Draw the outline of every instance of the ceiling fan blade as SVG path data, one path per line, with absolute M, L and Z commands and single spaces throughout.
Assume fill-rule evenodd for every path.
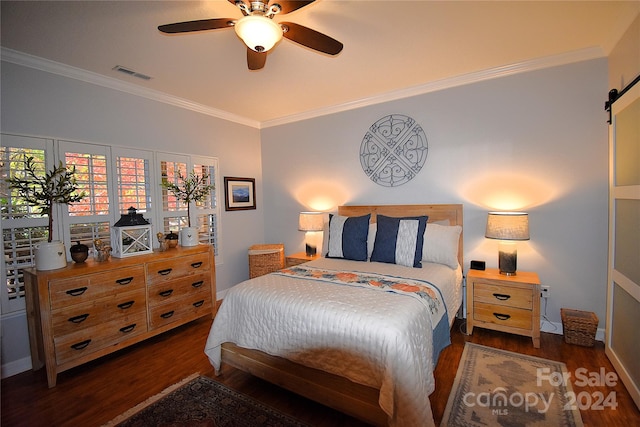
M 285 0 L 275 0 L 270 4 L 276 4 L 280 5 L 281 10 L 278 15 L 286 14 L 294 11 L 306 6 L 314 2 L 315 0 L 300 1 L 296 1 L 292 0 L 291 1 Z
M 266 52 L 257 52 L 247 47 L 247 62 L 249 70 L 257 70 L 261 69 L 265 66 L 267 54 Z
M 209 19 L 189 21 L 169 24 L 162 25 L 158 26 L 158 30 L 162 32 L 171 34 L 176 33 L 190 32 L 226 28 L 233 26 L 234 18 L 215 18 L 213 19 Z
M 284 36 L 285 37 L 295 42 L 308 47 L 312 49 L 332 55 L 338 54 L 343 48 L 343 44 L 340 42 L 322 33 L 301 25 L 289 22 L 284 22 L 280 24 L 285 27 Z

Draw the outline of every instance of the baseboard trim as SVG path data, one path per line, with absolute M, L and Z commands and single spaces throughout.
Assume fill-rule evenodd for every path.
M 24 358 L 9 362 L 1 365 L 0 369 L 1 373 L 1 378 L 3 379 L 32 369 L 32 364 L 31 357 L 29 356 Z

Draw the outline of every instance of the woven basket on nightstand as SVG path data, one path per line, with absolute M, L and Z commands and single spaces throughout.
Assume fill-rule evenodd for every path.
M 596 331 L 597 333 L 598 320 L 597 316 L 592 312 L 561 308 L 561 316 L 563 327 L 564 338 L 566 343 L 590 347 L 594 346 Z
M 261 276 L 284 268 L 285 267 L 284 244 L 259 244 L 257 245 L 252 245 L 249 249 L 248 255 L 249 261 L 249 268 L 250 278 Z

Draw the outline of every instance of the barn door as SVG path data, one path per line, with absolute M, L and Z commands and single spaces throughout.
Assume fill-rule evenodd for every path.
M 626 88 L 612 104 L 611 110 L 612 118 L 610 129 L 610 194 L 608 291 L 605 351 L 636 404 L 640 409 L 640 341 L 638 333 L 640 322 L 640 85 L 637 78 L 632 85 Z

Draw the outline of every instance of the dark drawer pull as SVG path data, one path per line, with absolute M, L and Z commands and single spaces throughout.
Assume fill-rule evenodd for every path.
M 191 267 L 196 268 L 198 268 L 202 266 L 203 262 L 195 262 L 191 264 Z
M 504 301 L 510 299 L 511 296 L 507 294 L 505 294 L 493 293 L 493 295 L 496 299 Z
M 193 302 L 193 306 L 197 308 L 197 307 L 201 307 L 204 303 L 206 301 L 202 300 L 199 300 L 201 301 L 198 301 L 194 303 Z
M 88 312 L 87 314 L 84 314 L 72 317 L 67 320 L 71 322 L 77 324 L 82 322 L 86 320 L 89 316 Z
M 175 311 L 170 311 L 165 313 L 164 313 L 159 316 L 163 318 L 163 319 L 167 319 L 173 316 L 174 312 Z
M 159 292 L 159 295 L 163 297 L 167 297 L 171 295 L 173 291 L 173 289 L 170 289 L 165 291 Z
M 129 301 L 117 305 L 117 307 L 124 310 L 129 308 L 134 305 L 134 301 Z
M 71 296 L 79 296 L 83 294 L 89 288 L 85 287 L 80 287 L 82 288 L 78 288 L 66 291 L 67 294 Z
M 200 281 L 192 283 L 192 287 L 197 288 L 201 287 L 203 285 L 204 281 Z
M 71 345 L 71 348 L 75 350 L 81 350 L 85 348 L 91 343 L 91 339 L 89 339 L 84 341 Z
M 124 278 L 116 280 L 116 283 L 120 285 L 126 285 L 132 282 L 133 281 L 133 277 L 126 277 L 128 278 Z
M 136 326 L 135 322 L 134 324 L 129 325 L 122 328 L 120 328 L 120 331 L 124 333 L 128 333 L 132 331 Z
M 158 273 L 159 274 L 164 276 L 170 274 L 172 270 L 172 268 L 168 268 L 168 269 L 159 270 Z
M 507 314 L 495 313 L 493 313 L 496 318 L 500 320 L 508 320 L 511 316 Z

